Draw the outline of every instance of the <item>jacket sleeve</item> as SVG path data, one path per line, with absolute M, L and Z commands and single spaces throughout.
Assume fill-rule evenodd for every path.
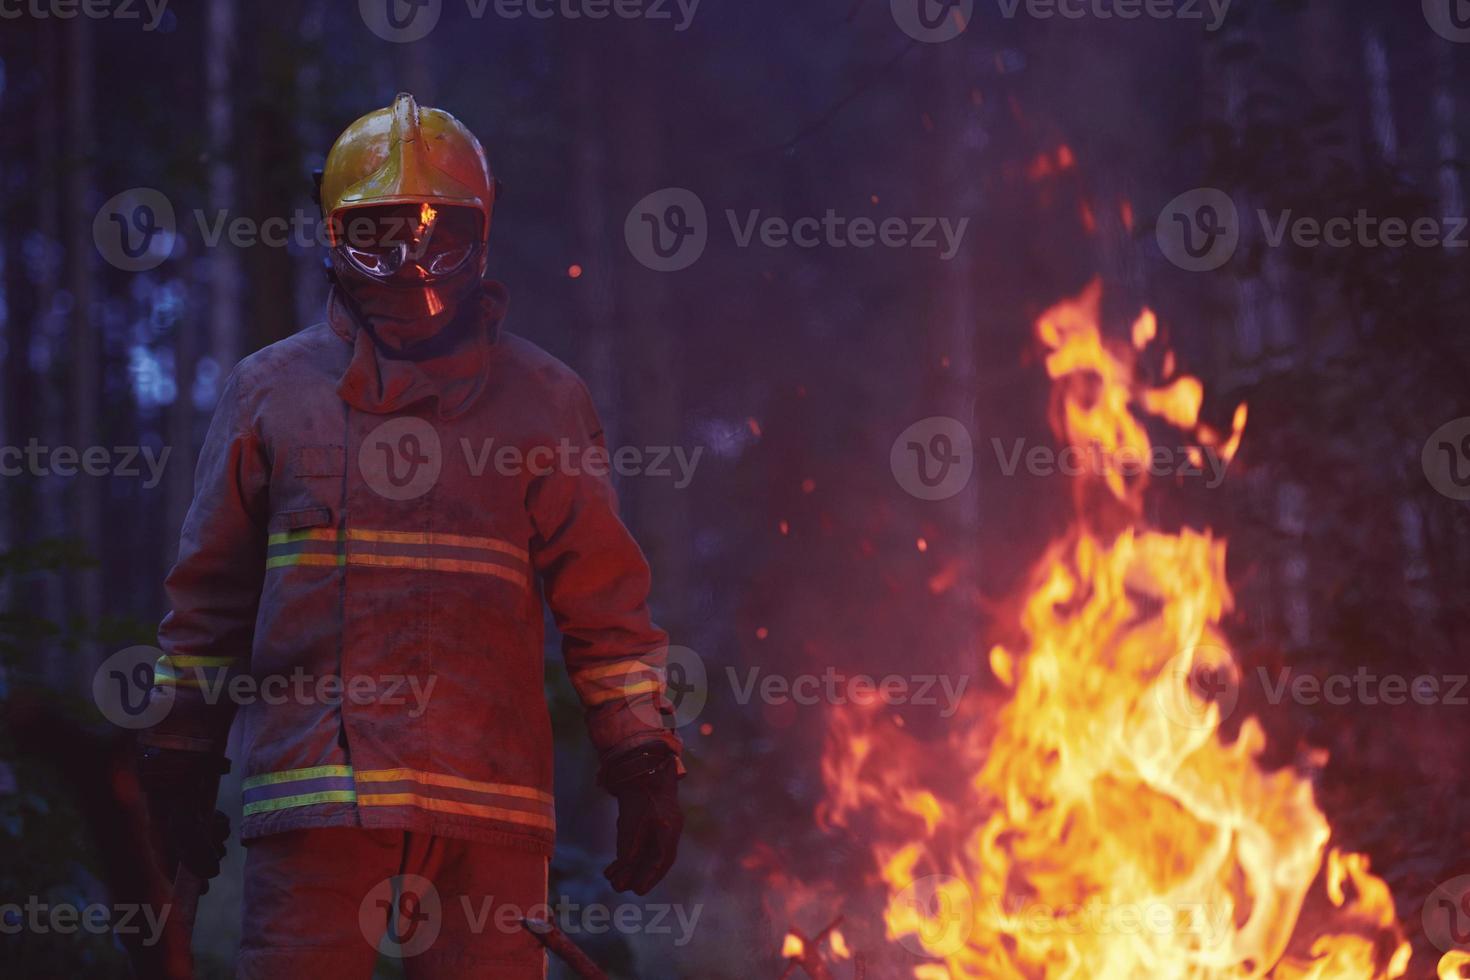
M 673 709 L 666 697 L 667 634 L 652 623 L 647 603 L 652 577 L 642 552 L 618 516 L 617 498 L 608 474 L 608 459 L 603 430 L 586 388 L 578 381 L 571 396 L 560 435 L 569 441 L 571 451 L 532 477 L 526 501 L 536 533 L 531 554 L 556 624 L 562 634 L 564 658 L 572 682 L 583 705 L 590 736 L 603 762 L 625 751 L 652 742 L 666 742 L 677 754 L 683 747 L 673 728 Z
M 223 753 L 235 709 L 224 685 L 235 675 L 247 671 L 264 574 L 267 541 L 269 465 L 264 446 L 255 431 L 250 395 L 236 370 L 226 383 L 198 459 L 193 499 L 183 525 L 177 560 L 165 583 L 171 609 L 159 628 L 159 644 L 163 653 L 156 663 L 152 697 L 174 699 L 166 717 L 140 736 L 142 743 L 168 748 Z

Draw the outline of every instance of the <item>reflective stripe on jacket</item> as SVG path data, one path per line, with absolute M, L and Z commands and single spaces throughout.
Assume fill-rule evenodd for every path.
M 543 693 L 543 596 L 563 635 L 566 664 L 584 705 L 589 732 L 603 758 L 651 740 L 680 744 L 668 727 L 663 677 L 667 638 L 649 619 L 647 562 L 617 516 L 616 497 L 594 450 L 604 449 L 601 428 L 585 386 L 568 368 L 530 343 L 498 330 L 504 295 L 488 285 L 484 330 L 465 348 L 422 363 L 384 360 L 334 296 L 327 320 L 243 360 L 225 386 L 199 460 L 195 492 L 167 588 L 173 609 L 160 628 L 161 658 L 154 681 L 175 699 L 170 714 L 144 737 L 155 744 L 220 751 L 238 709 L 245 772 L 243 838 L 317 825 L 387 827 L 550 849 L 554 836 L 550 723 Z M 247 679 L 244 696 L 227 692 Z

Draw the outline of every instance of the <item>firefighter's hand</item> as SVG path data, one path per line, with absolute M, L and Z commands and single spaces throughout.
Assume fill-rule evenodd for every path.
M 138 755 L 138 773 L 147 802 L 152 847 L 165 873 L 172 877 L 181 865 L 202 880 L 201 894 L 207 891 L 208 881 L 218 875 L 230 829 L 228 817 L 213 807 L 218 778 L 227 767 L 223 759 L 211 754 L 143 746 Z
M 609 762 L 603 772 L 603 782 L 618 800 L 617 857 L 603 872 L 615 891 L 644 895 L 662 880 L 674 862 L 684 821 L 678 800 L 678 767 L 676 754 L 667 745 L 657 743 L 635 749 Z

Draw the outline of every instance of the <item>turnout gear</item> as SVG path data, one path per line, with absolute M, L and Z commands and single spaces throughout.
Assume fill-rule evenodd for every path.
M 673 864 L 683 826 L 683 817 L 678 800 L 679 765 L 676 755 L 667 744 L 653 743 L 622 754 L 604 767 L 602 782 L 618 799 L 617 859 L 603 871 L 615 891 L 633 891 L 641 897 L 661 881 Z
M 219 777 L 230 768 L 224 759 L 214 754 L 141 745 L 137 759 L 139 780 L 146 798 L 154 852 L 167 875 L 172 878 L 181 864 L 203 882 L 200 893 L 208 892 L 208 880 L 218 876 L 230 828 L 228 816 L 214 808 Z
M 393 351 L 409 351 L 453 322 L 485 273 L 489 230 L 498 187 L 478 139 L 455 118 L 443 110 L 419 107 L 411 94 L 399 93 L 392 106 L 363 115 L 341 134 L 327 157 L 321 183 L 321 206 L 330 230 L 332 267 L 352 306 L 380 342 Z
M 400 962 L 408 980 L 480 980 L 538 980 L 545 976 L 546 957 L 539 944 L 519 923 L 523 914 L 546 914 L 547 858 L 518 850 L 392 830 L 328 829 L 299 830 L 267 837 L 247 844 L 245 857 L 244 914 L 238 976 L 250 980 L 371 978 L 381 949 Z
M 244 359 L 226 383 L 199 461 L 195 495 L 167 587 L 173 610 L 161 626 L 156 684 L 175 686 L 175 705 L 145 740 L 220 751 L 238 700 L 245 772 L 243 839 L 307 827 L 388 828 L 506 844 L 549 854 L 554 837 L 550 724 L 543 696 L 542 594 L 563 634 L 565 659 L 603 760 L 655 741 L 677 752 L 663 680 L 667 638 L 649 619 L 647 562 L 617 516 L 602 430 L 585 387 L 569 369 L 525 340 L 500 330 L 505 290 L 491 283 L 484 288 L 474 329 L 447 351 L 419 361 L 383 356 L 334 292 L 326 321 Z M 243 674 L 254 678 L 260 696 L 230 697 L 230 683 Z
M 620 799 L 619 857 L 609 872 L 617 887 L 651 888 L 672 863 L 680 822 L 674 785 L 680 747 L 665 692 L 666 635 L 649 619 L 647 562 L 619 518 L 602 428 L 587 389 L 571 370 L 526 340 L 504 331 L 505 289 L 481 280 L 496 186 L 477 140 L 452 117 L 404 95 L 353 123 L 334 145 L 321 180 L 321 203 L 332 230 L 333 287 L 324 321 L 244 359 L 227 379 L 199 457 L 194 495 L 167 587 L 172 609 L 160 627 L 153 697 L 173 699 L 168 715 L 140 737 L 156 775 L 163 839 L 189 867 L 217 872 L 219 824 L 201 819 L 195 780 L 220 758 L 234 717 L 244 766 L 242 839 L 248 848 L 240 976 L 368 976 L 376 957 L 369 891 L 396 874 L 427 877 L 442 896 L 443 932 L 429 951 L 404 961 L 409 976 L 544 976 L 544 952 L 518 925 L 510 936 L 454 918 L 478 892 L 529 907 L 543 901 L 554 830 L 551 728 L 543 692 L 543 603 L 563 635 L 564 657 L 608 786 Z

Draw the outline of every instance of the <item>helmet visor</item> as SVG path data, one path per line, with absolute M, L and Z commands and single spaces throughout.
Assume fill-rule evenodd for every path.
M 462 206 L 412 203 L 361 207 L 346 211 L 334 217 L 332 231 L 337 254 L 360 274 L 379 281 L 402 280 L 405 285 L 420 284 L 446 278 L 463 270 L 478 253 L 483 242 L 482 217 L 476 209 Z

